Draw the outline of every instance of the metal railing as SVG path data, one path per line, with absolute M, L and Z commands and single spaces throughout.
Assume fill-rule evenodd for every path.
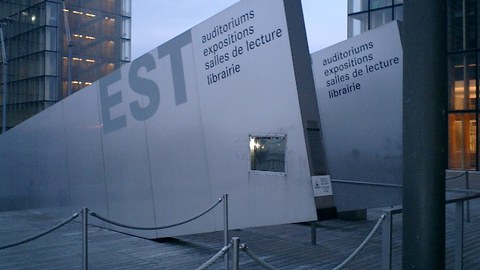
M 229 230 L 228 225 L 228 194 L 224 194 L 217 202 L 201 213 L 191 218 L 169 225 L 152 227 L 142 227 L 124 224 L 110 220 L 97 214 L 97 213 L 89 211 L 86 207 L 81 210 L 82 216 L 82 269 L 88 269 L 88 215 L 89 215 L 107 223 L 117 226 L 130 229 L 139 230 L 160 230 L 174 227 L 182 225 L 197 219 L 208 213 L 220 204 L 220 202 L 223 202 L 224 225 L 224 236 L 225 252 L 223 253 L 225 261 L 225 269 L 229 268 L 228 248 L 225 249 L 228 245 Z M 6 249 L 33 241 L 54 231 L 62 227 L 76 219 L 80 215 L 76 213 L 71 216 L 71 217 L 48 229 L 33 236 L 17 241 L 1 246 L 0 245 L 0 250 Z
M 72 221 L 78 217 L 78 213 L 75 213 L 69 218 L 64 221 L 63 221 L 49 229 L 48 229 L 33 236 L 17 241 L 1 246 L 0 245 L 0 250 L 6 249 L 20 245 L 33 241 L 54 231 L 64 226 Z
M 275 270 L 276 268 L 266 262 L 256 255 L 248 248 L 246 244 L 241 244 L 238 237 L 234 237 L 229 242 L 228 221 L 228 195 L 224 194 L 218 201 L 202 212 L 191 218 L 170 225 L 150 227 L 142 227 L 125 224 L 108 219 L 92 211 L 85 207 L 81 209 L 82 223 L 82 269 L 88 269 L 88 215 L 110 224 L 128 229 L 141 230 L 160 230 L 179 226 L 185 224 L 201 217 L 208 213 L 223 202 L 224 214 L 224 245 L 217 253 L 198 268 L 196 270 L 203 270 L 208 268 L 212 265 L 217 262 L 223 257 L 225 262 L 225 269 L 229 269 L 230 263 L 228 255 L 230 250 L 232 253 L 232 269 L 239 270 L 239 251 L 243 251 L 254 261 L 265 269 Z M 30 242 L 48 234 L 58 229 L 75 220 L 80 215 L 76 213 L 69 218 L 63 221 L 49 229 L 35 235 L 31 237 L 2 246 L 0 246 L 0 250 L 9 248 Z M 357 249 L 343 262 L 334 269 L 340 269 L 352 260 L 371 238 L 383 221 L 384 217 L 383 215 L 377 223 L 372 231 Z
M 459 170 L 460 174 L 446 178 L 446 181 L 449 181 L 458 179 L 462 177 L 465 177 L 465 184 L 464 189 L 457 189 L 459 188 L 453 189 L 447 189 L 447 191 L 454 192 L 461 192 L 459 193 L 469 192 L 473 190 L 470 190 L 470 176 L 469 171 L 460 171 Z M 465 202 L 466 212 L 466 216 L 467 222 L 470 222 L 470 202 L 469 200 Z
M 266 269 L 271 270 L 276 270 L 276 268 L 266 262 L 249 250 L 246 244 L 241 244 L 239 237 L 232 237 L 231 242 L 226 246 L 225 246 L 220 250 L 213 256 L 203 264 L 195 270 L 203 270 L 207 269 L 220 259 L 223 255 L 227 253 L 229 249 L 232 249 L 232 270 L 239 270 L 240 259 L 239 252 L 242 251 L 246 253 L 249 257 L 259 265 Z
M 240 241 L 238 237 L 232 237 L 232 241 L 229 245 L 224 247 L 216 254 L 210 259 L 196 270 L 205 270 L 218 260 L 219 256 L 223 253 L 227 252 L 228 249 L 232 248 L 232 266 L 233 270 L 239 270 L 239 251 L 243 251 L 254 261 L 259 265 L 266 269 L 271 270 L 276 270 L 276 268 L 266 262 L 249 250 L 246 244 L 240 244 Z M 384 213 L 380 217 L 371 231 L 358 247 L 342 262 L 332 270 L 338 270 L 342 269 L 354 259 L 358 254 L 369 242 L 382 225 L 387 215 L 388 214 Z
M 258 264 L 266 269 L 275 270 L 275 268 L 255 255 L 245 244 L 241 244 L 238 237 L 233 237 L 229 242 L 228 215 L 228 195 L 224 194 L 218 201 L 199 214 L 191 218 L 170 225 L 151 227 L 142 227 L 124 224 L 110 220 L 97 214 L 94 212 L 90 212 L 88 208 L 83 208 L 81 212 L 82 220 L 82 269 L 88 269 L 88 215 L 107 223 L 129 229 L 142 230 L 160 230 L 174 227 L 182 225 L 197 219 L 205 215 L 223 202 L 224 214 L 224 245 L 217 253 L 198 268 L 196 270 L 202 270 L 206 269 L 224 257 L 225 269 L 229 269 L 230 263 L 228 253 L 232 251 L 232 269 L 239 270 L 239 251 L 243 251 Z M 402 208 L 398 206 L 393 208 L 384 209 L 384 213 L 379 218 L 372 230 L 361 244 L 341 263 L 334 270 L 341 269 L 346 265 L 363 249 L 380 227 L 382 228 L 381 242 L 382 250 L 382 270 L 392 270 L 392 247 L 393 225 L 393 216 L 402 213 Z M 463 269 L 463 245 L 464 223 L 464 203 L 470 200 L 480 198 L 480 192 L 472 192 L 463 194 L 450 194 L 446 201 L 447 204 L 455 204 L 455 258 L 454 260 L 455 270 Z M 35 235 L 6 245 L 0 246 L 0 250 L 6 249 L 33 241 L 54 231 L 64 226 L 77 218 L 80 214 L 76 213 L 69 218 L 46 230 Z M 312 224 L 312 244 L 316 245 L 316 229 Z
M 475 192 L 473 193 L 468 193 L 461 195 L 456 194 L 446 199 L 446 204 L 455 204 L 455 212 L 454 247 L 454 269 L 459 270 L 463 269 L 463 246 L 464 224 L 464 203 L 468 202 L 471 200 L 480 198 L 480 193 Z M 403 210 L 401 206 L 396 206 L 385 210 L 386 217 L 382 229 L 382 270 L 392 270 L 392 247 L 393 225 L 393 216 L 402 213 Z

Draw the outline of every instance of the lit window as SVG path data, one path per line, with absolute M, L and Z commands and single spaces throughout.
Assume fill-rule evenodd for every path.
M 85 61 L 89 63 L 95 63 L 95 60 L 93 59 L 86 59 Z
M 286 141 L 286 135 L 274 135 L 260 136 L 250 135 L 250 169 L 253 171 L 259 171 L 274 172 L 285 173 L 285 163 Z
M 96 15 L 91 13 L 86 13 L 85 15 L 89 17 L 96 17 Z

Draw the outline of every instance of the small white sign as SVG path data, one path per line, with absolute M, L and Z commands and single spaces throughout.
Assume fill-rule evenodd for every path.
M 324 175 L 320 176 L 312 176 L 312 183 L 314 195 L 316 197 L 326 196 L 333 195 L 331 183 L 330 179 L 330 175 Z

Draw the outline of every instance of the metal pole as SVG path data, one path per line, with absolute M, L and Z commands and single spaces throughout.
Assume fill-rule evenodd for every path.
M 232 237 L 232 265 L 233 270 L 239 270 L 239 251 L 240 239 L 237 237 Z
M 467 200 L 466 203 L 466 217 L 467 215 L 466 219 L 468 223 L 469 222 L 471 221 L 470 218 L 470 200 Z M 471 189 L 470 188 L 469 181 L 469 175 L 468 171 L 465 171 L 466 177 L 466 185 L 465 185 L 467 190 Z
M 83 208 L 82 211 L 82 260 L 83 265 L 82 270 L 87 270 L 88 268 L 88 208 Z
M 6 132 L 6 128 L 7 100 L 8 91 L 7 90 L 7 83 L 8 61 L 6 53 L 5 43 L 4 38 L 3 27 L 0 27 L 0 36 L 2 48 L 3 71 L 3 86 L 2 97 L 3 95 L 2 102 L 2 134 Z
M 311 244 L 315 246 L 316 244 L 317 246 L 317 239 L 316 222 L 311 222 Z
M 392 226 L 393 216 L 391 211 L 386 211 L 386 216 L 383 224 L 382 231 L 382 270 L 391 270 L 392 264 Z
M 445 269 L 445 185 L 444 181 L 447 161 L 447 121 L 446 117 L 447 91 L 447 66 L 446 51 L 447 37 L 446 0 L 404 0 L 404 17 L 402 41 L 404 58 L 403 77 L 403 231 L 402 257 L 403 269 Z
M 455 245 L 454 255 L 455 253 L 454 268 L 456 270 L 462 270 L 463 268 L 463 247 L 464 215 L 464 201 L 457 201 L 455 204 L 455 242 L 454 247 Z
M 224 220 L 224 246 L 227 246 L 228 244 L 229 238 L 228 219 L 228 194 L 224 194 L 222 200 L 223 200 Z M 229 259 L 228 252 L 227 252 L 224 257 L 225 267 L 226 270 L 230 269 L 229 268 Z

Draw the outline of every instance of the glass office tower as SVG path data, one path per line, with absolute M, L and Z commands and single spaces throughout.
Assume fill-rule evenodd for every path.
M 393 20 L 403 20 L 403 0 L 348 0 L 348 25 L 347 34 L 349 38 L 382 25 Z
M 448 149 L 448 169 L 479 170 L 478 132 L 479 104 L 478 79 L 480 75 L 478 70 L 480 43 L 479 27 L 480 23 L 480 6 L 476 0 L 448 0 L 446 28 L 448 39 L 448 84 L 445 89 L 448 93 L 448 138 L 449 142 Z M 402 20 L 403 10 L 403 1 L 393 0 L 348 0 L 348 35 L 351 37 L 395 19 Z
M 7 113 L 7 129 L 16 125 L 64 98 L 69 94 L 69 84 L 72 93 L 92 84 L 92 82 L 102 77 L 130 60 L 130 32 L 131 0 L 0 0 L 0 21 L 4 30 L 8 64 L 7 79 L 8 92 Z M 68 42 L 67 33 L 70 33 L 71 43 Z

